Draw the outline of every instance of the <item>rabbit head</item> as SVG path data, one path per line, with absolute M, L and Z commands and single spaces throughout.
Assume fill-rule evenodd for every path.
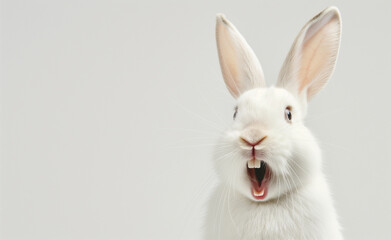
M 318 14 L 305 25 L 294 42 L 280 72 L 276 86 L 267 88 L 261 66 L 253 51 L 239 32 L 223 15 L 217 15 L 216 35 L 219 59 L 224 81 L 230 93 L 236 100 L 233 123 L 222 137 L 221 146 L 217 151 L 214 163 L 219 177 L 231 188 L 254 201 L 270 201 L 290 193 L 303 186 L 320 174 L 321 155 L 320 150 L 314 138 L 310 132 L 303 124 L 307 109 L 307 102 L 324 87 L 333 72 L 340 44 L 341 24 L 339 12 L 336 8 L 330 7 Z

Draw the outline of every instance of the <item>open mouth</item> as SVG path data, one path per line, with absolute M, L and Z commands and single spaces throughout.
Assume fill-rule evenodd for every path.
M 252 187 L 251 189 L 253 197 L 258 200 L 262 200 L 263 199 L 267 196 L 268 186 L 269 181 L 271 176 L 271 172 L 268 166 L 264 161 L 253 158 L 247 162 L 247 171 Z

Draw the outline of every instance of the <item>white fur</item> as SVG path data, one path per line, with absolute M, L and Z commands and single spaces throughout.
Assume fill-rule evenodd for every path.
M 222 15 L 218 15 L 216 32 L 218 37 L 217 41 L 224 79 L 230 92 L 237 100 L 238 114 L 232 125 L 221 138 L 214 159 L 214 165 L 220 181 L 208 205 L 205 227 L 205 239 L 212 240 L 249 239 L 312 239 L 337 240 L 342 239 L 339 225 L 327 184 L 321 168 L 321 152 L 314 138 L 303 122 L 306 113 L 307 101 L 325 85 L 333 70 L 339 46 L 340 30 L 340 19 L 338 10 L 332 7 L 323 11 L 307 23 L 296 40 L 284 64 L 277 87 L 265 88 L 259 69 L 262 71 L 258 61 L 253 58 L 226 59 L 250 54 L 252 57 L 252 51 L 240 34 Z M 246 162 L 251 158 L 251 150 L 243 146 L 239 138 L 256 139 L 267 136 L 257 148 L 257 153 L 270 167 L 272 174 L 266 198 L 262 200 L 255 200 L 251 194 L 251 184 L 248 178 Z M 292 122 L 286 120 L 284 111 L 287 106 L 292 108 Z M 230 49 L 220 45 L 234 40 L 239 42 Z M 301 78 L 304 64 L 310 74 L 303 74 L 307 79 Z M 315 65 L 305 59 L 316 59 Z M 241 76 L 257 76 L 256 80 Z M 230 76 L 234 72 L 242 73 L 235 76 Z M 307 55 L 321 53 L 321 56 Z M 252 75 L 253 68 L 258 72 Z M 223 65 L 230 61 L 230 66 Z M 315 49 L 318 47 L 327 49 Z

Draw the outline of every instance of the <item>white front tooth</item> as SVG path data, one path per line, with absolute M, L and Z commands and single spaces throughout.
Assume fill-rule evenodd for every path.
M 255 167 L 254 163 L 255 164 L 253 160 L 249 160 L 248 163 L 248 168 L 254 168 Z
M 256 159 L 254 165 L 255 168 L 260 168 L 261 166 L 261 160 Z

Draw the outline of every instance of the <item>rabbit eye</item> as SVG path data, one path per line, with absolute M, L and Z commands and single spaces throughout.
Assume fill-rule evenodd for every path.
M 285 119 L 290 123 L 292 119 L 291 107 L 289 105 L 287 108 L 286 106 L 285 113 Z
M 235 120 L 237 115 L 238 109 L 238 107 L 235 107 L 234 113 L 233 116 L 234 121 Z

